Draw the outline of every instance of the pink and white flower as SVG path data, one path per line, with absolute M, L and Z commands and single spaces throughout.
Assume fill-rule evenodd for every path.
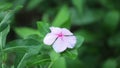
M 58 53 L 65 51 L 67 48 L 73 48 L 75 46 L 76 42 L 76 37 L 72 34 L 74 33 L 71 33 L 68 29 L 64 28 L 52 27 L 50 27 L 51 32 L 46 35 L 43 41 L 46 45 L 52 45 L 53 49 Z

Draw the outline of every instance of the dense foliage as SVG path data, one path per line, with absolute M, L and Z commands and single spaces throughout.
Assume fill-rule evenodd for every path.
M 0 68 L 120 68 L 120 29 L 119 31 L 120 25 L 120 0 L 0 0 Z M 43 39 L 48 32 L 50 31 L 49 28 L 50 26 L 61 27 L 66 28 L 71 30 L 71 32 L 73 32 L 77 38 L 77 43 L 75 48 L 71 49 L 67 49 L 65 52 L 61 53 L 56 53 L 51 47 L 47 46 L 43 43 Z

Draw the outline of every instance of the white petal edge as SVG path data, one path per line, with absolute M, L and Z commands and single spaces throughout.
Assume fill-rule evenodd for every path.
M 65 42 L 69 44 L 67 47 L 70 48 L 74 48 L 74 47 L 76 43 L 76 37 L 74 36 L 68 36 L 63 38 Z
M 53 49 L 58 53 L 65 51 L 67 49 L 67 45 L 69 45 L 61 39 L 59 38 L 58 38 L 53 45 Z
M 61 32 L 62 29 L 57 27 L 50 27 L 51 33 L 56 34 L 62 33 Z
M 62 33 L 65 35 L 73 35 L 73 33 L 67 29 L 66 28 L 62 28 Z
M 45 37 L 43 41 L 45 43 L 43 44 L 49 45 L 53 44 L 57 37 L 57 36 L 51 33 L 48 33 Z

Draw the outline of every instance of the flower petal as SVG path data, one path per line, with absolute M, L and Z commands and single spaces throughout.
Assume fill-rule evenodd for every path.
M 66 46 L 69 48 L 73 48 L 75 46 L 76 42 L 76 37 L 74 36 L 68 36 L 63 38 L 65 42 L 66 42 L 70 45 Z
M 63 28 L 62 29 L 62 33 L 65 35 L 73 35 L 73 33 L 68 30 L 69 29 Z
M 62 33 L 61 32 L 61 28 L 55 27 L 50 27 L 51 33 L 56 34 Z
M 56 40 L 57 36 L 51 33 L 48 33 L 45 37 L 43 41 L 46 45 L 49 45 L 54 44 L 52 43 Z
M 58 38 L 53 45 L 54 50 L 58 53 L 62 52 L 67 49 L 67 45 L 69 45 L 61 39 L 59 38 Z

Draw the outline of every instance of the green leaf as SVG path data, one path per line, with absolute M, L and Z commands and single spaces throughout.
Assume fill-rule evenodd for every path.
M 5 16 L 7 12 L 3 11 L 0 11 L 0 21 L 2 21 L 2 20 Z
M 64 27 L 69 28 L 70 26 L 70 14 L 69 10 L 67 6 L 62 6 L 60 10 L 52 23 L 52 26 L 59 27 Z
M 10 11 L 8 13 L 7 11 L 3 19 L 0 24 L 0 32 L 4 30 L 6 27 L 7 29 L 7 27 L 10 22 L 11 17 L 12 19 L 13 13 L 14 12 Z
M 0 52 L 0 64 L 2 64 L 2 56 Z
M 4 48 L 6 43 L 6 38 L 8 33 L 10 29 L 10 26 L 6 26 L 8 27 L 6 28 L 1 32 L 0 33 L 0 49 Z
M 65 58 L 61 57 L 60 58 L 56 60 L 56 61 L 52 66 L 52 68 L 66 68 L 66 63 Z
M 4 11 L 8 10 L 12 8 L 13 4 L 5 2 L 0 2 L 0 11 Z
M 75 46 L 75 48 L 78 48 L 82 46 L 80 45 L 82 45 L 84 41 L 84 37 L 83 37 L 79 35 L 75 36 L 77 37 L 77 42 Z
M 23 39 L 19 40 L 15 40 L 11 42 L 9 42 L 7 46 L 11 46 L 10 47 L 6 47 L 3 51 L 7 53 L 12 52 L 16 52 L 17 54 L 20 53 L 25 53 L 23 57 L 19 62 L 17 66 L 17 68 L 24 68 L 26 65 L 26 61 L 25 63 L 26 59 L 27 59 L 32 56 L 38 54 L 42 46 L 39 45 L 41 44 L 37 41 L 32 39 Z
M 100 37 L 101 39 L 101 35 L 98 33 L 93 33 L 87 30 L 82 29 L 80 30 L 79 30 L 75 32 L 76 36 L 80 36 L 79 35 L 83 37 L 86 43 L 87 42 L 88 43 L 97 41 Z M 80 40 L 79 37 L 78 40 Z
M 6 27 L 7 29 L 8 24 L 7 23 L 4 23 L 0 24 L 0 32 L 4 30 Z
M 104 19 L 104 24 L 103 22 L 105 29 L 105 30 L 110 31 L 108 32 L 113 33 L 116 29 L 119 23 L 119 17 L 120 19 L 119 13 L 120 12 L 116 11 L 112 10 L 114 11 L 109 11 L 106 15 Z
M 60 54 L 55 52 L 55 51 L 52 50 L 50 53 L 50 57 L 53 63 L 54 62 L 60 57 Z
M 14 6 L 12 7 L 16 8 L 16 6 L 20 6 L 25 5 L 25 3 L 28 1 L 24 0 L 14 0 L 13 4 L 14 2 Z
M 77 25 L 86 25 L 91 24 L 101 19 L 104 14 L 104 12 L 100 10 L 94 10 L 86 9 L 82 15 L 80 16 L 76 10 L 72 8 L 71 11 L 71 18 L 72 24 Z
M 84 68 L 81 61 L 78 59 L 71 59 L 67 58 L 66 60 L 67 64 L 67 68 Z
M 117 68 L 117 61 L 114 59 L 109 59 L 105 61 L 102 68 Z
M 43 40 L 41 36 L 36 34 L 33 34 L 26 37 L 28 39 L 33 39 L 40 42 L 41 43 L 43 43 Z
M 45 12 L 42 17 L 42 21 L 45 22 L 50 22 L 49 16 L 50 18 L 50 12 Z
M 29 0 L 27 7 L 27 10 L 31 10 L 38 6 L 43 0 L 36 0 L 32 1 L 34 0 Z
M 6 14 L 4 18 L 1 22 L 2 23 L 9 23 L 9 21 L 13 15 L 13 11 L 10 11 L 6 12 Z
M 16 34 L 20 36 L 22 38 L 26 38 L 31 35 L 35 34 L 40 36 L 40 35 L 39 31 L 31 28 L 25 27 L 19 27 L 15 28 L 15 30 Z
M 76 59 L 78 55 L 78 53 L 77 49 L 72 49 L 74 50 L 69 49 L 71 50 L 66 50 L 62 55 L 65 57 L 72 59 Z
M 49 66 L 47 67 L 49 68 L 53 67 L 51 68 L 62 68 L 60 67 L 65 68 L 66 68 L 66 63 L 65 58 L 60 55 L 60 53 L 56 53 L 56 52 L 52 50 L 50 53 L 51 62 Z
M 72 2 L 75 7 L 81 16 L 83 13 L 83 11 L 85 7 L 84 4 L 85 6 L 85 0 L 72 0 Z
M 23 6 L 21 5 L 19 5 L 14 8 L 16 9 L 11 10 L 15 13 L 16 13 L 20 11 L 22 7 L 23 9 Z
M 18 39 L 20 40 L 15 40 L 8 43 L 7 46 L 11 46 L 4 49 L 4 50 L 6 53 L 13 52 L 22 52 L 26 53 L 26 51 L 29 55 L 33 55 L 38 53 L 41 47 L 39 42 L 35 40 L 31 39 Z
M 49 31 L 49 24 L 47 23 L 38 21 L 37 24 L 37 26 L 41 36 L 44 37 Z
M 34 55 L 32 56 L 26 60 L 27 66 L 30 67 L 38 65 L 41 65 L 43 64 L 46 65 L 44 64 L 50 62 L 50 59 L 48 55 Z
M 4 47 L 5 49 L 6 42 L 6 38 L 8 33 L 10 29 L 10 26 L 6 27 L 1 33 L 0 31 L 0 57 L 1 55 L 0 59 L 0 61 L 1 59 L 0 64 L 2 61 L 2 66 L 5 67 L 5 64 L 3 62 L 6 61 L 6 57 L 7 58 L 5 53 L 3 51 Z

